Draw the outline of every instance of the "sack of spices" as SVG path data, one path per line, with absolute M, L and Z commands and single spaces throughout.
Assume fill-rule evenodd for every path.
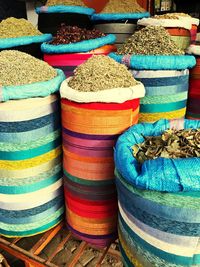
M 63 218 L 64 211 L 62 185 L 62 159 L 61 138 L 60 107 L 58 95 L 51 93 L 56 93 L 65 77 L 61 70 L 56 71 L 46 63 L 27 54 L 18 51 L 11 50 L 0 52 L 0 82 L 1 86 L 0 123 L 0 228 L 0 234 L 10 237 L 18 237 L 35 235 L 50 229 L 60 222 Z
M 123 0 L 119 1 L 113 0 L 109 0 L 105 7 L 100 13 L 96 13 L 92 15 L 92 20 L 95 28 L 107 34 L 112 33 L 116 35 L 116 45 L 118 46 L 124 42 L 126 38 L 130 37 L 135 31 L 137 26 L 137 20 L 143 18 L 148 17 L 151 15 L 139 5 L 136 0 Z
M 44 60 L 50 65 L 63 70 L 67 77 L 72 76 L 75 68 L 79 65 L 83 63 L 93 55 L 106 55 L 117 50 L 113 44 L 117 38 L 113 34 L 106 35 L 98 30 L 94 29 L 92 30 L 88 30 L 84 28 L 80 28 L 76 26 L 66 26 L 65 24 L 61 24 L 61 26 L 58 30 L 56 35 L 53 40 L 47 43 L 42 44 L 41 48 L 44 54 Z
M 179 49 L 170 37 L 169 33 L 161 26 L 148 26 L 134 33 L 121 47 L 119 47 L 116 53 L 111 53 L 109 56 L 121 63 L 127 65 L 133 74 L 133 76 L 144 84 L 146 92 L 145 96 L 141 101 L 139 122 L 152 122 L 163 118 L 172 119 L 184 117 L 186 112 L 186 106 L 189 82 L 189 68 L 192 68 L 196 62 L 195 57 L 188 55 L 184 55 L 184 51 Z
M 93 56 L 75 70 L 74 76 L 69 78 L 62 83 L 60 92 L 62 98 L 61 102 L 63 135 L 63 146 L 64 156 L 63 160 L 65 187 L 66 217 L 67 223 L 72 232 L 81 239 L 89 242 L 97 246 L 103 247 L 110 243 L 116 237 L 117 225 L 117 201 L 114 174 L 113 147 L 118 137 L 121 133 L 132 125 L 137 123 L 139 110 L 139 99 L 145 95 L 144 86 L 135 80 L 125 66 L 116 62 L 109 57 L 100 55 L 102 56 Z
M 138 20 L 137 24 L 141 26 L 163 26 L 168 31 L 170 35 L 172 40 L 176 43 L 179 48 L 184 50 L 187 49 L 191 42 L 193 42 L 196 40 L 197 28 L 199 24 L 199 19 L 193 18 L 190 16 L 186 14 L 182 13 L 166 13 L 168 14 L 160 15 L 156 15 L 153 17 L 149 18 L 145 18 Z
M 190 71 L 189 90 L 189 92 L 187 106 L 186 118 L 191 119 L 195 119 L 199 120 L 200 118 L 200 45 L 196 44 L 197 45 L 192 45 L 188 48 L 187 53 L 192 55 L 195 56 L 196 60 L 196 64 L 194 68 Z
M 55 35 L 58 28 L 61 24 L 61 23 L 65 23 L 66 25 L 73 26 L 77 26 L 83 28 L 91 29 L 92 28 L 92 24 L 90 19 L 91 15 L 95 12 L 95 10 L 91 8 L 89 8 L 84 4 L 82 0 L 48 0 L 45 6 L 38 7 L 36 8 L 36 12 L 38 15 L 38 29 L 43 32 L 51 33 Z
M 50 34 L 43 34 L 32 25 L 28 20 L 24 19 L 19 19 L 11 17 L 0 22 L 0 51 L 7 49 L 17 50 L 27 53 L 38 58 L 42 58 L 42 54 L 40 48 L 41 44 L 52 39 L 52 35 Z
M 118 228 L 121 252 L 125 266 L 140 266 L 144 267 L 155 266 L 200 266 L 200 252 L 198 248 L 200 235 L 200 171 L 199 167 L 200 161 L 199 136 L 200 138 L 200 122 L 189 120 L 161 120 L 153 124 L 139 124 L 130 128 L 129 130 L 119 137 L 115 149 L 116 178 L 119 201 L 119 228 Z

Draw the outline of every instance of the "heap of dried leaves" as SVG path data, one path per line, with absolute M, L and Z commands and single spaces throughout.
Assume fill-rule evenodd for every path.
M 180 50 L 177 46 L 175 42 L 171 39 L 171 37 L 164 27 L 160 26 L 148 26 L 136 32 L 129 38 L 125 41 L 125 43 L 120 46 L 117 51 L 117 54 L 124 55 L 130 54 L 131 55 L 139 54 L 148 55 L 183 55 L 184 51 Z
M 178 130 L 171 129 L 166 131 L 160 136 L 144 136 L 145 141 L 143 143 L 132 146 L 134 156 L 141 164 L 146 160 L 160 158 L 158 157 L 169 158 L 183 158 L 196 157 L 200 157 L 200 129 Z
M 145 12 L 145 10 L 140 6 L 136 0 L 109 0 L 109 1 L 101 12 L 102 13 L 138 13 Z

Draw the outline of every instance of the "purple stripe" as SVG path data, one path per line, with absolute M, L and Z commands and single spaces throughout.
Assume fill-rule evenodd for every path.
M 112 140 L 118 138 L 119 135 L 95 135 L 85 134 L 74 132 L 71 131 L 63 127 L 62 128 L 63 132 L 70 135 L 74 137 L 86 139 L 101 140 Z

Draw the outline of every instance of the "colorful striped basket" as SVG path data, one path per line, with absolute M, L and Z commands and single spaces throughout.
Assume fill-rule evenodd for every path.
M 69 77 L 73 75 L 73 71 L 74 71 L 76 67 L 83 63 L 88 59 L 94 55 L 106 55 L 112 52 L 116 51 L 116 47 L 113 45 L 106 45 L 101 47 L 90 51 L 85 53 L 77 53 L 53 54 L 44 54 L 44 61 L 45 61 L 52 66 L 56 68 L 62 69 L 67 77 Z
M 189 90 L 189 94 L 187 106 L 187 110 L 186 117 L 189 119 L 195 119 L 199 120 L 200 118 L 200 46 L 198 45 L 191 45 L 188 50 L 189 53 L 193 54 L 196 58 L 196 66 L 192 69 L 191 69 L 190 73 Z
M 185 115 L 187 102 L 189 82 L 189 72 L 188 68 L 192 68 L 196 62 L 194 57 L 189 55 L 171 56 L 164 55 L 159 56 L 149 55 L 138 55 L 128 56 L 118 55 L 112 52 L 109 56 L 121 63 L 123 63 L 129 67 L 135 78 L 143 83 L 145 87 L 146 93 L 145 97 L 141 101 L 139 122 L 153 122 L 163 118 L 168 119 L 172 119 L 183 118 Z
M 131 127 L 128 131 L 119 138 L 116 146 L 115 153 L 116 172 L 119 203 L 119 222 L 118 230 L 121 250 L 124 266 L 129 267 L 134 266 L 145 267 L 200 266 L 200 172 L 199 168 L 200 158 L 186 159 L 164 159 L 148 160 L 140 168 L 133 157 L 131 147 L 142 139 L 140 134 L 149 135 L 158 135 L 168 128 L 179 126 L 187 128 L 200 128 L 200 121 L 183 120 L 176 123 L 170 122 L 166 120 L 162 120 L 152 125 L 144 124 L 139 124 L 135 127 Z
M 73 102 L 67 86 L 68 82 L 64 81 L 61 87 L 61 94 L 62 98 L 61 103 L 62 112 L 63 144 L 64 157 L 63 161 L 65 185 L 66 217 L 67 224 L 74 234 L 83 240 L 87 241 L 99 247 L 103 247 L 110 243 L 116 236 L 117 218 L 117 201 L 114 174 L 113 147 L 119 135 L 129 127 L 138 122 L 139 104 L 139 98 L 126 101 L 122 103 L 106 103 L 99 97 L 102 103 L 93 101 L 88 97 L 88 103 L 78 103 L 78 100 Z M 144 88 L 141 84 L 139 90 L 141 98 L 144 94 Z M 113 98 L 111 94 L 107 101 Z

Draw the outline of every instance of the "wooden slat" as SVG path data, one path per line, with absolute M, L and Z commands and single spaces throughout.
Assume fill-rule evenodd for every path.
M 109 247 L 108 245 L 104 250 L 102 256 L 101 254 L 100 258 L 97 263 L 96 267 L 100 267 L 102 262 L 106 255 L 108 251 Z
M 82 241 L 80 245 L 76 251 L 74 256 L 71 262 L 69 262 L 71 263 L 65 266 L 66 267 L 74 267 L 75 265 L 78 261 L 84 250 L 87 246 L 87 243 L 84 241 Z

